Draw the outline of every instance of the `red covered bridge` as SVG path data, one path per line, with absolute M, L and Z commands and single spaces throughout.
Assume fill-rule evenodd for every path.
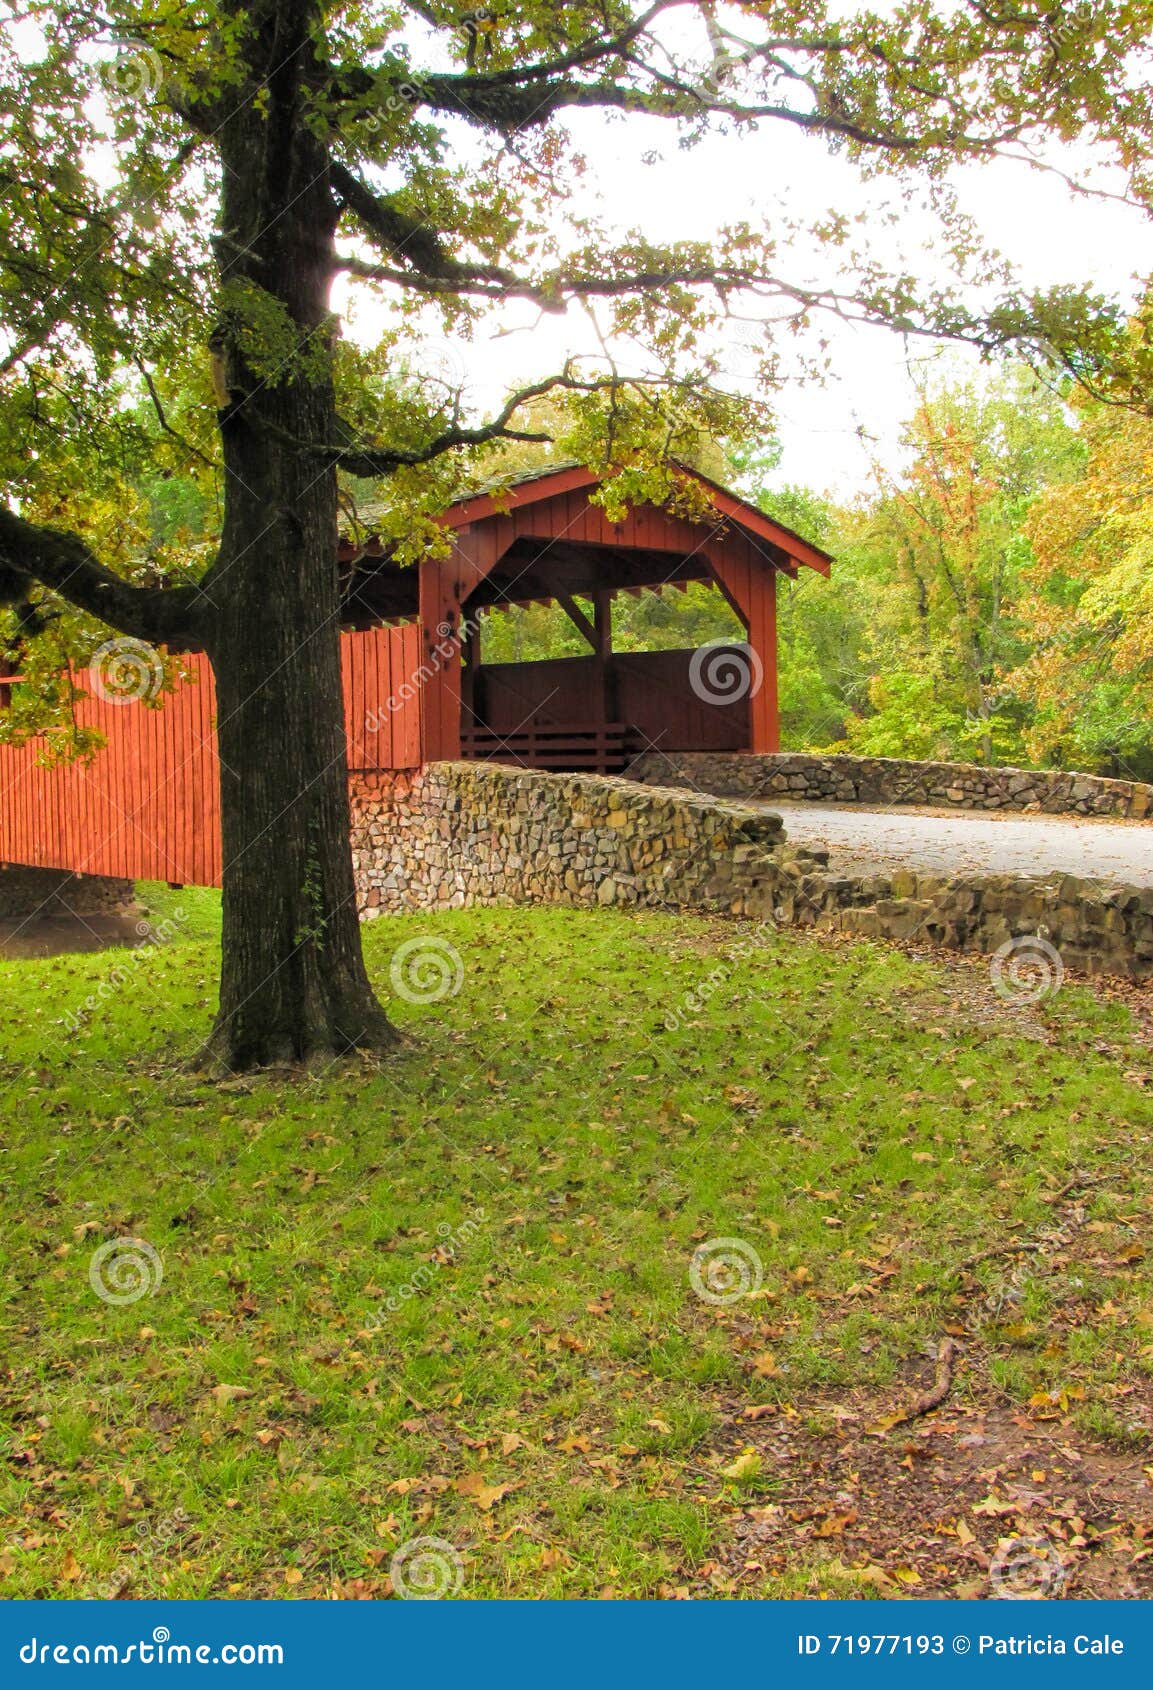
M 700 522 L 648 505 L 613 523 L 590 498 L 599 481 L 592 471 L 573 465 L 535 474 L 455 504 L 441 519 L 451 535 L 450 555 L 400 567 L 375 537 L 342 541 L 339 552 L 345 589 L 344 690 L 350 772 L 409 769 L 440 759 L 491 758 L 537 768 L 618 772 L 641 750 L 777 750 L 776 580 L 806 567 L 828 574 L 829 556 L 703 477 L 711 512 Z M 221 874 L 213 682 L 207 659 L 192 653 L 184 660 L 193 679 L 163 698 L 163 708 L 93 696 L 79 704 L 80 721 L 101 731 L 108 742 L 91 763 L 43 769 L 35 745 L 0 746 L 0 861 L 97 875 L 215 885 Z M 616 594 L 708 582 L 723 594 L 748 633 L 746 646 L 637 653 L 613 651 L 612 603 Z M 589 646 L 588 656 L 488 665 L 480 659 L 483 616 L 499 608 L 541 602 L 560 604 Z M 0 679 L 0 708 L 15 681 Z

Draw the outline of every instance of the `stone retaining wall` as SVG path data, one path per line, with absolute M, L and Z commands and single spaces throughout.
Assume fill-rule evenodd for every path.
M 720 796 L 747 799 L 781 799 L 888 805 L 906 804 L 977 810 L 1003 810 L 1143 819 L 1153 816 L 1153 786 L 1064 771 L 1041 771 L 836 755 L 824 757 L 806 753 L 753 754 L 733 753 L 652 753 L 638 757 L 627 771 L 630 779 L 662 786 L 682 786 Z
M 993 952 L 1019 938 L 1041 937 L 1072 969 L 1137 977 L 1153 975 L 1153 890 L 1058 877 L 975 875 L 944 878 L 899 871 L 886 875 L 831 872 L 826 852 L 789 848 L 779 817 L 738 802 L 598 776 L 545 774 L 474 763 L 440 763 L 414 773 L 357 775 L 353 784 L 353 848 L 361 911 L 367 917 L 394 911 L 531 902 L 624 905 L 707 911 L 881 939 L 920 940 L 963 951 Z
M 135 910 L 135 887 L 130 880 L 77 874 L 66 871 L 0 863 L 0 918 L 44 918 L 77 915 L 130 914 Z
M 728 908 L 747 891 L 753 867 L 784 840 L 781 818 L 749 806 L 597 776 L 527 772 L 491 763 L 431 763 L 418 771 L 354 775 L 352 783 L 354 865 L 362 914 L 485 903 L 551 902 L 649 905 L 676 908 Z
M 880 939 L 919 940 L 965 952 L 993 953 L 1018 941 L 1041 939 L 1057 953 L 1063 966 L 1086 973 L 1141 978 L 1153 976 L 1153 889 L 1095 882 L 1062 875 L 1042 877 L 976 874 L 943 878 L 899 870 L 890 875 L 851 876 L 788 861 L 787 855 L 770 871 L 763 888 L 751 899 L 747 914 L 771 910 L 777 922 Z

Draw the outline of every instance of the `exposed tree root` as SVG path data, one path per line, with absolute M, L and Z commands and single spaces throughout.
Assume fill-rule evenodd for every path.
M 937 1354 L 936 1369 L 933 1385 L 919 1396 L 907 1407 L 884 1419 L 881 1425 L 885 1430 L 911 1422 L 939 1408 L 948 1399 L 954 1380 L 956 1362 L 960 1353 L 958 1345 L 949 1337 L 940 1343 Z

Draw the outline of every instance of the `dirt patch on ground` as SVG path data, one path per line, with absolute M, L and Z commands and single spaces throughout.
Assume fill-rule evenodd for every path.
M 8 918 L 0 920 L 0 960 L 18 960 L 99 951 L 109 948 L 138 945 L 141 937 L 140 918 L 128 915 L 94 914 L 88 916 L 70 915 L 24 918 Z
M 1060 1404 L 1027 1414 L 987 1395 L 964 1399 L 899 1427 L 884 1424 L 905 1399 L 898 1392 L 896 1404 L 859 1394 L 798 1408 L 743 1410 L 733 1416 L 723 1453 L 728 1463 L 756 1453 L 765 1472 L 783 1475 L 780 1499 L 743 1509 L 734 1520 L 725 1556 L 712 1575 L 748 1593 L 802 1561 L 826 1569 L 842 1594 L 855 1584 L 862 1595 L 968 1598 L 1148 1598 L 1153 1596 L 1153 1450 L 1118 1452 L 1080 1435 Z M 933 1364 L 927 1361 L 923 1378 L 911 1382 L 913 1395 L 933 1380 Z
M 884 940 L 884 944 L 940 971 L 940 990 L 929 990 L 909 1003 L 910 1012 L 920 1020 L 953 1016 L 962 1024 L 989 1027 L 1000 1032 L 1045 1043 L 1060 1037 L 1048 1012 L 1065 984 L 1088 990 L 1103 1003 L 1121 1004 L 1133 1014 L 1136 1042 L 1153 1047 L 1153 979 L 1135 980 L 1100 975 L 1088 976 L 1067 969 L 1056 992 L 1035 1002 L 996 989 L 988 955 L 960 954 L 918 941 Z M 814 941 L 824 945 L 847 946 L 861 942 L 851 936 L 821 933 Z M 1103 1040 L 1096 1047 L 1101 1054 L 1123 1055 L 1123 1047 Z
M 942 969 L 945 976 L 945 989 L 952 1012 L 976 1024 L 991 1025 L 1005 1032 L 1047 1043 L 1061 1036 L 1046 1012 L 1053 999 L 1045 998 L 1034 1004 L 1000 994 L 993 983 L 988 956 L 953 956 L 938 949 L 908 945 L 900 948 Z M 1142 1045 L 1153 1046 L 1153 980 L 1136 981 L 1102 976 L 1083 976 L 1067 970 L 1064 979 L 1067 984 L 1088 990 L 1103 1003 L 1123 1005 L 1133 1016 L 1135 1040 Z M 1100 1054 L 1124 1056 L 1126 1046 L 1102 1039 L 1094 1045 Z

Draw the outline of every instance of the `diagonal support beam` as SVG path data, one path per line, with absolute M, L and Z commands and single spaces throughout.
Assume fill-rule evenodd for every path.
M 555 601 L 560 604 L 570 620 L 595 651 L 600 650 L 600 640 L 596 628 L 571 596 L 564 593 L 554 592 Z

